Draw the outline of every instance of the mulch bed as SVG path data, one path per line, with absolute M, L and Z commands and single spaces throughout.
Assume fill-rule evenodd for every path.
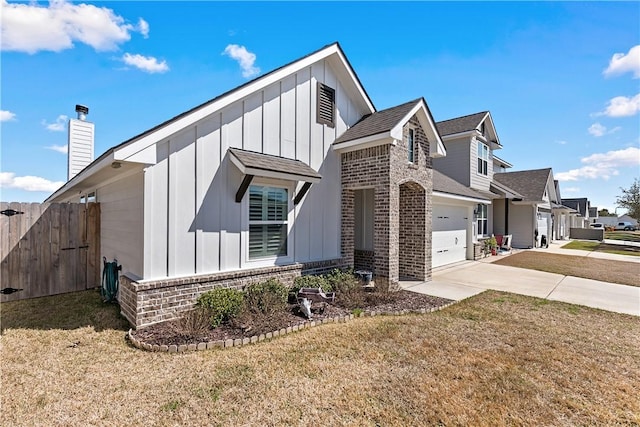
M 257 335 L 275 331 L 285 328 L 303 324 L 309 320 L 301 313 L 297 304 L 290 304 L 288 311 L 268 317 L 262 316 L 244 320 L 242 325 L 223 324 L 216 328 L 201 332 L 196 336 L 186 336 L 179 320 L 161 323 L 141 328 L 131 333 L 138 340 L 151 345 L 170 345 L 193 344 L 211 341 L 248 338 Z M 373 294 L 366 300 L 366 306 L 359 307 L 365 312 L 392 313 L 406 311 L 415 311 L 440 307 L 453 302 L 450 300 L 403 290 L 398 292 Z M 327 318 L 331 318 L 352 314 L 353 310 L 331 304 L 327 304 L 323 309 L 313 307 L 313 320 L 317 322 Z

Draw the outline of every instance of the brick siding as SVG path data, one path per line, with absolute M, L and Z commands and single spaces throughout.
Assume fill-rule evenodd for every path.
M 354 240 L 355 233 L 354 206 L 354 191 L 363 188 L 374 188 L 374 244 L 373 263 L 374 279 L 377 286 L 390 289 L 397 289 L 400 277 L 409 277 L 419 280 L 429 280 L 431 276 L 431 255 L 432 167 L 429 155 L 429 141 L 415 116 L 404 127 L 403 132 L 406 136 L 410 127 L 414 129 L 415 154 L 413 163 L 408 163 L 408 148 L 405 137 L 395 145 L 387 144 L 343 153 L 341 157 L 342 197 L 342 254 L 344 261 L 355 268 L 355 257 Z M 364 259 L 359 254 L 358 265 Z
M 242 289 L 249 285 L 273 278 L 288 286 L 292 286 L 295 278 L 302 275 L 325 273 L 335 268 L 344 268 L 345 264 L 342 259 L 305 263 L 298 263 L 286 266 L 278 266 L 218 273 L 206 275 L 150 281 L 137 281 L 125 275 L 120 276 L 119 301 L 122 315 L 136 328 L 147 326 L 152 324 L 175 319 L 194 307 L 198 297 L 203 293 L 219 287 Z

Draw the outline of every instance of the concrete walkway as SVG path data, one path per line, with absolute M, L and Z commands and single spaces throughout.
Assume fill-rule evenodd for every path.
M 491 264 L 499 257 L 490 257 L 477 261 L 466 261 L 434 270 L 432 282 L 401 282 L 402 287 L 412 291 L 455 300 L 465 299 L 489 289 L 514 293 L 570 303 L 616 312 L 640 316 L 640 287 L 629 286 L 539 271 Z M 606 259 L 631 262 L 636 264 L 640 275 L 640 257 L 598 253 L 605 256 L 594 256 L 594 252 L 559 249 L 566 241 L 559 244 L 553 242 L 549 248 L 535 250 L 570 255 L 589 256 Z

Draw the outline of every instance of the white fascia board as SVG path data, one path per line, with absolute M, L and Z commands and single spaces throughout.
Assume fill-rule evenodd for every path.
M 65 193 L 73 189 L 77 185 L 81 184 L 82 181 L 88 178 L 104 168 L 110 167 L 114 160 L 114 152 L 111 151 L 101 160 L 91 165 L 79 173 L 48 197 L 44 202 L 50 202 L 61 196 Z
M 495 137 L 495 143 L 499 146 L 497 147 L 502 148 L 502 144 L 501 144 L 491 115 L 488 111 L 487 113 L 483 119 L 483 121 L 487 119 L 488 118 L 490 122 L 491 127 L 493 131 L 492 131 Z
M 515 205 L 536 205 L 546 203 L 543 201 L 513 201 L 513 199 L 511 203 Z
M 487 199 L 482 199 L 478 198 L 478 199 L 465 196 L 457 195 L 450 194 L 437 191 L 433 191 L 433 196 L 435 196 L 452 200 L 464 201 L 471 202 L 475 204 L 484 204 L 489 205 L 493 202 Z
M 369 98 L 365 92 L 363 87 L 359 84 L 359 80 L 349 65 L 348 60 L 344 56 L 341 51 L 337 46 L 333 45 L 335 51 L 342 62 L 344 68 L 347 72 L 352 81 L 356 87 L 362 99 L 365 103 L 370 113 L 374 113 L 376 110 Z
M 427 112 L 427 108 L 423 101 L 420 101 L 391 129 L 390 133 L 391 137 L 397 140 L 403 140 L 403 126 L 415 115 L 417 115 L 419 121 L 426 134 L 430 141 L 435 141 L 437 144 L 430 144 L 430 156 L 435 158 L 446 156 L 446 150 L 435 125 Z
M 457 139 L 463 137 L 467 137 L 472 138 L 472 137 L 477 135 L 477 131 L 475 130 L 469 130 L 471 131 L 466 131 L 448 135 L 442 136 L 442 140 L 444 141 L 448 141 L 453 139 Z
M 385 132 L 378 134 L 343 142 L 332 145 L 333 149 L 339 153 L 347 152 L 388 144 L 394 144 L 396 140 L 390 136 L 390 132 Z
M 354 84 L 358 89 L 366 104 L 370 108 L 371 112 L 375 111 L 363 89 L 357 81 L 346 60 L 341 54 L 338 46 L 335 44 L 265 76 L 246 86 L 236 90 L 220 99 L 204 106 L 198 110 L 174 121 L 161 128 L 147 134 L 119 149 L 115 160 L 125 160 L 155 143 L 165 139 L 185 128 L 194 124 L 233 103 L 243 99 L 257 91 L 261 90 L 278 81 L 332 55 L 337 55 L 352 78 Z

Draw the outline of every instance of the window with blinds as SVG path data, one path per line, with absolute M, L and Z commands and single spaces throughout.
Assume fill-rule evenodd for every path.
M 252 185 L 249 189 L 249 259 L 287 255 L 288 215 L 288 190 L 283 188 Z
M 325 124 L 331 127 L 335 127 L 335 90 L 332 88 L 322 83 L 318 82 L 317 87 L 317 122 L 321 124 Z

